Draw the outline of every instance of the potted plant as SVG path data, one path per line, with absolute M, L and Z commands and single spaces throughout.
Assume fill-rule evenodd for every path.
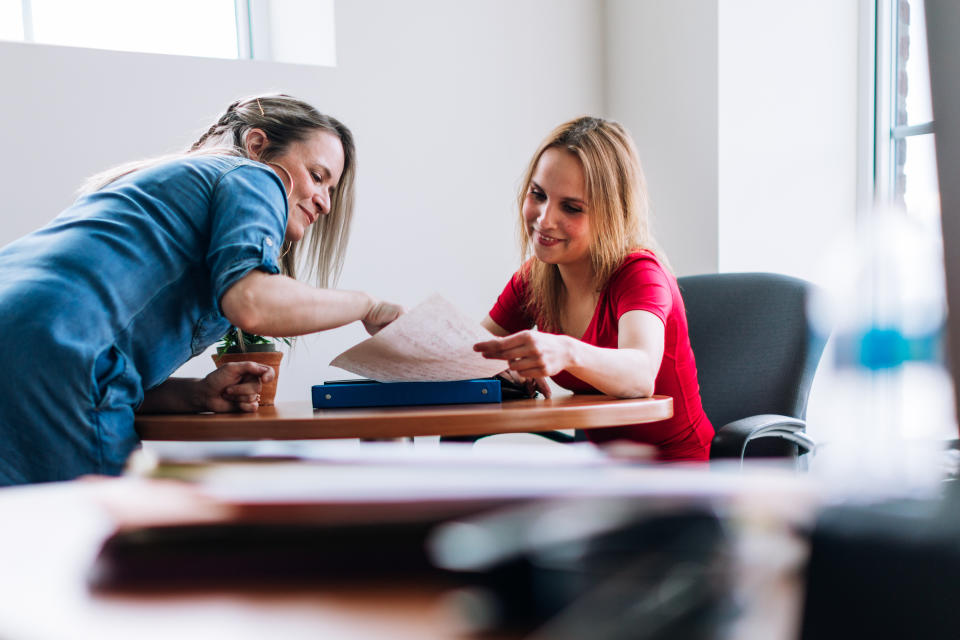
M 271 366 L 276 374 L 271 382 L 262 384 L 259 405 L 264 406 L 270 406 L 274 404 L 277 382 L 279 374 L 279 365 L 283 355 L 277 348 L 277 340 L 290 345 L 290 338 L 270 338 L 248 333 L 236 327 L 231 327 L 217 345 L 217 353 L 212 357 L 217 367 L 227 363 L 245 361 L 251 361 Z

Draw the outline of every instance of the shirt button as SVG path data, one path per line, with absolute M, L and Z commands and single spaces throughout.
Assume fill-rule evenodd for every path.
M 266 245 L 272 247 L 274 243 L 271 237 L 267 237 L 265 241 Z

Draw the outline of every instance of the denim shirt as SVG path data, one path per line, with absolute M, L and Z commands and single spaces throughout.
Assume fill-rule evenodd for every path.
M 117 473 L 138 441 L 133 428 L 133 412 L 143 400 L 143 392 L 160 384 L 181 365 L 221 337 L 229 326 L 219 304 L 226 290 L 254 268 L 275 274 L 286 227 L 287 207 L 283 185 L 269 166 L 232 156 L 195 155 L 131 173 L 96 192 L 84 196 L 45 227 L 0 249 L 0 327 L 13 339 L 0 349 L 0 363 L 18 368 L 21 391 L 15 401 L 0 403 L 0 484 L 69 478 L 87 472 Z

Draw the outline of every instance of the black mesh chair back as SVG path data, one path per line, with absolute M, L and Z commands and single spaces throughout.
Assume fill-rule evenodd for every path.
M 696 361 L 704 410 L 717 432 L 712 449 L 711 458 L 741 457 L 797 456 L 799 439 L 802 453 L 807 441 L 803 434 L 807 400 L 813 376 L 824 347 L 824 340 L 814 335 L 808 323 L 806 308 L 812 285 L 800 279 L 769 273 L 724 273 L 681 277 L 678 281 L 686 308 L 691 343 Z M 741 428 L 725 433 L 727 426 L 744 420 L 753 421 L 746 432 Z M 789 418 L 778 427 L 769 418 Z M 758 417 L 768 418 L 760 421 L 766 426 L 756 432 Z

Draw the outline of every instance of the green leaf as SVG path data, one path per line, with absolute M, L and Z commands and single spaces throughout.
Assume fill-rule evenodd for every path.
M 293 343 L 290 338 L 284 337 L 275 338 L 262 336 L 245 332 L 236 327 L 231 327 L 217 344 L 217 353 L 223 353 L 232 347 L 239 346 L 241 337 L 245 345 L 258 344 L 266 344 L 283 343 L 289 346 Z

